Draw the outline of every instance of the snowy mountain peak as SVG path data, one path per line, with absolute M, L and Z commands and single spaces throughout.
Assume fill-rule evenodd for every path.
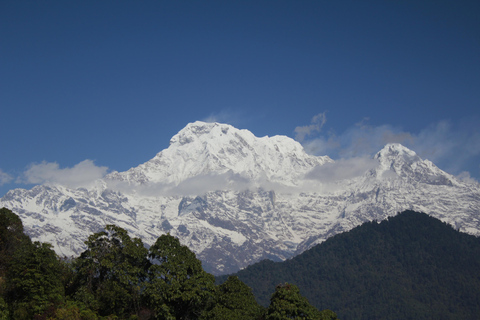
M 419 158 L 415 152 L 398 143 L 389 143 L 381 150 L 375 155 L 375 159 L 390 159 L 402 157 L 401 158 L 419 159 Z
M 226 124 L 221 124 L 216 122 L 210 123 L 199 121 L 195 121 L 197 122 L 190 123 L 184 128 L 175 135 L 170 141 L 170 145 L 183 145 L 188 144 L 200 139 L 201 140 L 210 139 L 215 137 L 217 138 L 232 132 L 233 131 L 237 132 L 241 131 L 230 125 Z M 246 130 L 244 130 L 247 134 L 250 133 Z
M 451 186 L 459 182 L 451 175 L 441 170 L 430 161 L 421 159 L 415 152 L 397 143 L 386 144 L 386 146 L 376 154 L 374 158 L 378 160 L 380 164 L 376 171 L 376 176 L 391 177 L 393 173 L 395 176 L 402 177 L 410 181 L 414 181 L 427 184 L 438 185 L 444 185 Z
M 189 124 L 171 139 L 169 147 L 157 154 L 154 158 L 139 166 L 122 173 L 115 172 L 106 177 L 110 180 L 125 181 L 144 184 L 157 183 L 177 185 L 191 178 L 202 176 L 222 176 L 228 180 L 234 175 L 244 181 L 257 182 L 261 180 L 290 186 L 295 185 L 299 178 L 314 167 L 332 161 L 329 157 L 319 157 L 308 155 L 297 141 L 285 136 L 278 136 L 258 138 L 248 130 L 241 130 L 227 124 L 199 122 Z
M 170 146 L 160 152 L 152 159 L 125 172 L 113 172 L 92 186 L 81 188 L 41 185 L 28 190 L 12 190 L 0 200 L 0 207 L 9 208 L 20 216 L 27 232 L 34 241 L 50 242 L 61 255 L 79 255 L 85 248 L 84 242 L 91 233 L 101 230 L 108 224 L 118 225 L 151 246 L 161 234 L 169 232 L 191 248 L 203 262 L 207 271 L 215 273 L 230 273 L 265 258 L 280 260 L 287 259 L 336 234 L 349 230 L 365 221 L 380 220 L 407 209 L 425 212 L 453 225 L 457 229 L 480 236 L 480 219 L 478 215 L 480 204 L 480 185 L 465 184 L 439 169 L 430 161 L 421 159 L 416 153 L 399 144 L 388 144 L 369 162 L 340 162 L 330 165 L 324 165 L 332 159 L 308 155 L 299 143 L 285 136 L 257 137 L 248 130 L 240 130 L 226 124 L 195 122 L 188 125 L 172 138 Z M 320 184 L 304 178 L 319 168 L 321 174 L 314 177 Z M 356 174 L 366 167 L 370 169 L 361 176 Z
M 373 157 L 378 160 L 380 164 L 380 168 L 386 170 L 391 169 L 399 174 L 405 166 L 409 167 L 414 163 L 423 161 L 414 151 L 409 149 L 398 143 L 389 143 Z

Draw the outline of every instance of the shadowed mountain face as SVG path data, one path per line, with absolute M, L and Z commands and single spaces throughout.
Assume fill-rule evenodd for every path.
M 428 160 L 423 160 L 412 151 L 398 144 L 389 144 L 370 159 L 359 159 L 356 163 L 335 162 L 327 156 L 319 157 L 306 154 L 299 143 L 285 136 L 257 137 L 247 130 L 240 130 L 225 124 L 197 122 L 188 125 L 170 140 L 170 146 L 145 163 L 124 172 L 113 172 L 88 186 L 75 188 L 59 185 L 39 185 L 30 190 L 14 189 L 0 199 L 0 206 L 10 209 L 20 216 L 27 232 L 32 239 L 51 243 L 59 254 L 68 256 L 77 255 L 85 249 L 84 242 L 89 235 L 102 229 L 107 224 L 116 224 L 150 245 L 162 234 L 169 232 L 194 251 L 202 261 L 205 269 L 215 274 L 231 273 L 266 258 L 281 261 L 296 255 L 334 235 L 351 229 L 367 221 L 381 220 L 407 209 L 422 211 L 440 219 L 467 233 L 480 234 L 480 222 L 477 210 L 480 206 L 480 188 L 478 184 L 467 184 L 440 170 Z
M 310 303 L 320 309 L 330 309 L 335 311 L 340 319 L 477 319 L 480 308 L 480 239 L 455 230 L 450 226 L 428 215 L 411 211 L 407 211 L 381 222 L 368 222 L 345 233 L 339 234 L 293 258 L 284 262 L 261 261 L 235 274 L 251 288 L 259 303 L 268 306 L 271 292 L 278 284 L 286 282 L 296 284 Z M 220 283 L 224 281 L 225 276 L 217 279 Z

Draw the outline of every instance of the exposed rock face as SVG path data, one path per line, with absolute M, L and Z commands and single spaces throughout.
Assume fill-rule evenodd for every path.
M 8 192 L 0 201 L 0 207 L 7 207 L 20 215 L 27 232 L 33 239 L 53 244 L 58 254 L 70 256 L 77 255 L 85 249 L 84 242 L 89 235 L 102 229 L 107 224 L 116 224 L 150 245 L 163 233 L 169 232 L 191 248 L 203 262 L 204 269 L 215 274 L 230 273 L 262 259 L 285 260 L 338 233 L 347 231 L 366 221 L 383 219 L 406 209 L 424 212 L 451 224 L 461 231 L 480 236 L 480 188 L 478 184 L 465 183 L 444 172 L 427 160 L 423 160 L 412 151 L 398 144 L 389 144 L 376 154 L 363 174 L 352 177 L 331 179 L 336 164 L 328 157 L 317 157 L 306 154 L 301 145 L 288 137 L 280 136 L 258 138 L 246 130 L 240 130 L 225 124 L 196 122 L 188 125 L 171 139 L 170 146 L 145 163 L 124 172 L 114 172 L 97 181 L 93 187 L 72 189 L 59 185 L 40 185 L 29 190 L 17 189 Z

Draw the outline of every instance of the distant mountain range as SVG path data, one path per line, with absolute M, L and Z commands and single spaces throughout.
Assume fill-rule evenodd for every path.
M 335 311 L 340 319 L 390 320 L 405 319 L 452 319 L 475 320 L 479 318 L 480 310 L 480 238 L 456 231 L 450 226 L 426 214 L 410 211 L 406 211 L 381 222 L 368 222 L 347 232 L 339 234 L 291 259 L 283 262 L 263 261 L 250 266 L 236 274 L 244 283 L 251 287 L 259 303 L 267 306 L 272 292 L 278 284 L 289 283 L 297 285 L 309 302 L 320 310 L 328 308 Z M 226 275 L 216 279 L 220 284 L 225 280 Z
M 308 155 L 299 143 L 285 136 L 257 137 L 247 130 L 239 130 L 227 124 L 197 122 L 189 124 L 171 139 L 170 146 L 145 163 L 124 172 L 113 172 L 89 186 L 75 188 L 50 184 L 35 186 L 31 190 L 17 189 L 9 191 L 0 201 L 0 207 L 5 207 L 20 215 L 27 232 L 32 239 L 51 243 L 59 255 L 76 256 L 85 249 L 84 242 L 89 235 L 102 229 L 107 224 L 115 224 L 127 230 L 133 236 L 140 237 L 147 244 L 152 244 L 159 235 L 169 232 L 194 251 L 203 262 L 205 270 L 217 275 L 231 273 L 266 258 L 278 261 L 293 257 L 332 236 L 349 230 L 367 221 L 381 220 L 407 209 L 421 211 L 448 223 L 458 230 L 476 235 L 480 235 L 480 185 L 462 181 L 436 167 L 432 162 L 420 158 L 412 151 L 399 144 L 388 144 L 371 159 L 359 159 L 355 161 L 334 161 L 327 156 L 319 157 Z

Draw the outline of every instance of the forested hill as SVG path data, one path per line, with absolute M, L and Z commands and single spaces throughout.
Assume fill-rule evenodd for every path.
M 478 319 L 480 312 L 480 239 L 454 230 L 451 226 L 425 214 L 411 211 L 406 211 L 379 223 L 368 222 L 348 232 L 337 235 L 292 259 L 284 262 L 261 261 L 235 274 L 245 283 L 252 288 L 257 300 L 264 305 L 268 305 L 270 295 L 277 284 L 287 282 L 295 284 L 301 289 L 301 293 L 317 308 L 335 310 L 340 319 Z
M 81 255 L 70 260 L 59 259 L 48 243 L 34 242 L 24 233 L 23 224 L 18 215 L 6 208 L 0 208 L 0 320 L 16 319 L 59 320 L 75 319 L 80 320 L 132 319 L 142 320 L 165 319 L 216 320 L 278 320 L 282 319 L 337 320 L 337 315 L 331 310 L 317 310 L 301 295 L 298 287 L 293 284 L 283 284 L 275 288 L 268 308 L 264 308 L 257 303 L 250 288 L 233 275 L 222 284 L 215 287 L 215 277 L 203 270 L 201 262 L 189 248 L 180 244 L 179 239 L 167 234 L 160 235 L 154 245 L 147 249 L 140 238 L 131 238 L 126 230 L 114 225 L 107 225 L 104 229 L 88 237 L 87 248 Z

